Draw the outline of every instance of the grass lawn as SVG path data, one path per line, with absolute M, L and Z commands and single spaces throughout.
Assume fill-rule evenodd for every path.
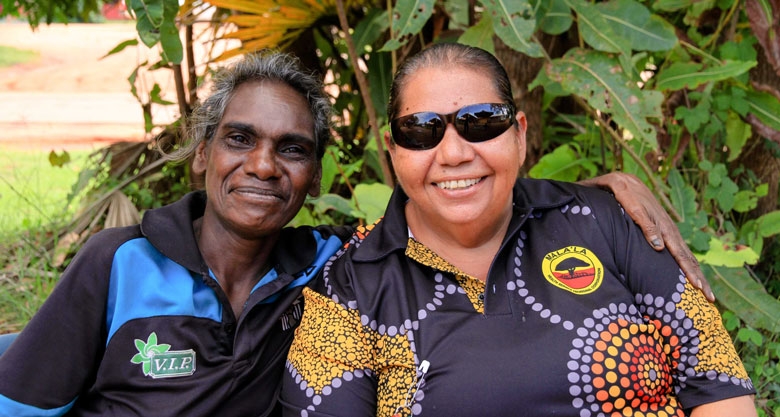
M 7 149 L 0 147 L 0 333 L 18 331 L 27 322 L 50 292 L 59 276 L 58 271 L 52 271 L 45 260 L 46 252 L 40 249 L 41 232 L 53 229 L 45 227 L 54 222 L 68 221 L 75 209 L 75 204 L 68 206 L 68 196 L 90 151 L 70 153 L 71 161 L 60 168 L 50 165 L 48 152 Z
M 71 161 L 61 167 L 51 166 L 48 152 L 40 151 L 8 150 L 0 147 L 0 242 L 6 242 L 22 231 L 40 227 L 53 221 L 59 221 L 72 213 L 73 207 L 67 206 L 67 198 L 88 155 L 88 151 L 70 153 Z

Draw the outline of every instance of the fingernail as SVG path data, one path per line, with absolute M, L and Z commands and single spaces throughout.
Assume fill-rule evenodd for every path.
M 661 247 L 662 245 L 662 241 L 657 237 L 653 237 L 651 241 L 652 245 L 655 247 Z

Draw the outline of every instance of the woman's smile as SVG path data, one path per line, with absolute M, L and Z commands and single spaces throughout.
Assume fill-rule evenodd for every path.
M 455 190 L 467 188 L 471 187 L 477 184 L 482 181 L 486 177 L 478 177 L 480 178 L 465 179 L 451 180 L 447 180 L 439 182 L 433 183 L 438 187 L 445 190 Z

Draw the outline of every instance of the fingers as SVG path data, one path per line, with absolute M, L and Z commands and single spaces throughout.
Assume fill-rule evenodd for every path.
M 683 240 L 677 228 L 676 227 L 664 233 L 664 238 L 667 248 L 682 270 L 691 284 L 702 291 L 706 298 L 711 302 L 715 302 L 715 296 L 702 270 L 698 261 Z
M 617 200 L 632 219 L 640 228 L 647 241 L 655 250 L 660 251 L 666 248 L 677 262 L 693 286 L 701 290 L 709 301 L 714 301 L 715 297 L 696 259 L 683 239 L 677 226 L 659 203 L 651 191 L 634 175 L 616 172 L 592 179 L 584 184 L 592 185 L 611 190 Z

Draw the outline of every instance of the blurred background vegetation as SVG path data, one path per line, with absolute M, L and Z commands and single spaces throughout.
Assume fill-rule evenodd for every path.
M 308 201 L 293 223 L 370 223 L 382 214 L 393 183 L 392 170 L 379 141 L 387 123 L 384 113 L 391 76 L 400 61 L 431 42 L 456 41 L 492 50 L 509 70 L 518 106 L 529 117 L 528 155 L 524 176 L 574 180 L 618 170 L 636 174 L 651 188 L 673 218 L 697 256 L 716 293 L 721 311 L 759 394 L 756 400 L 762 416 L 780 416 L 780 208 L 778 204 L 780 167 L 780 0 L 439 0 L 404 0 L 381 2 L 374 0 L 185 0 L 128 0 L 128 10 L 135 17 L 138 37 L 121 43 L 108 54 L 122 53 L 126 48 L 151 48 L 159 52 L 159 59 L 128 69 L 129 87 L 144 110 L 148 143 L 112 145 L 88 157 L 67 199 L 78 208 L 73 214 L 29 228 L 22 237 L 4 243 L 5 255 L 0 295 L 0 320 L 8 331 L 20 329 L 47 294 L 58 275 L 87 237 L 100 229 L 136 221 L 145 210 L 171 202 L 191 188 L 188 167 L 163 163 L 153 146 L 174 147 L 181 143 L 180 128 L 215 65 L 247 51 L 273 47 L 296 53 L 308 67 L 322 75 L 335 106 L 334 140 L 323 162 L 323 196 Z M 0 0 L 2 15 L 26 18 L 31 26 L 60 21 L 90 21 L 103 4 L 98 0 Z M 176 81 L 177 101 L 164 100 L 157 85 L 144 91 L 132 82 L 139 71 L 171 71 Z M 155 106 L 176 106 L 182 119 L 172 124 L 156 124 L 151 109 Z

